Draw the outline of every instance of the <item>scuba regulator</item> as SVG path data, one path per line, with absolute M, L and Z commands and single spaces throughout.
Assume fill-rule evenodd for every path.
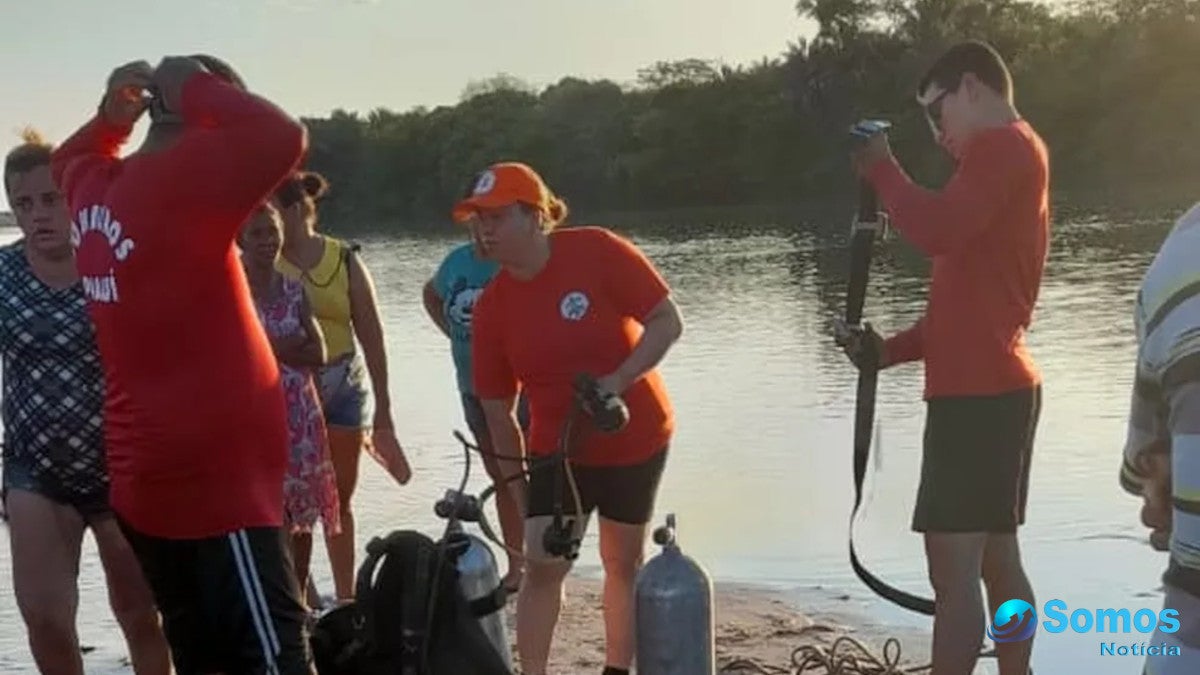
M 591 418 L 595 426 L 603 433 L 616 433 L 624 429 L 629 421 L 629 411 L 624 401 L 617 394 L 600 389 L 595 379 L 588 375 L 582 374 L 576 377 L 575 386 L 576 400 L 581 404 L 583 409 Z
M 629 421 L 629 411 L 623 399 L 617 394 L 602 390 L 593 376 L 581 374 L 575 378 L 573 403 L 562 433 L 560 452 L 561 458 L 555 465 L 553 520 L 543 535 L 542 545 L 547 554 L 573 561 L 577 559 L 581 538 L 575 533 L 574 520 L 565 520 L 563 510 L 563 482 L 569 479 L 574 486 L 573 475 L 569 474 L 569 451 L 572 446 L 574 422 L 582 412 L 587 414 L 595 428 L 603 433 L 612 434 L 623 430 Z
M 479 501 L 475 496 L 466 494 L 456 490 L 448 489 L 441 500 L 435 503 L 434 512 L 440 519 L 467 522 L 479 522 L 482 511 L 482 507 Z
M 556 508 L 553 522 L 545 531 L 543 535 L 543 548 L 548 555 L 555 557 L 560 557 L 570 561 L 577 559 L 581 539 L 575 536 L 573 522 L 563 522 L 561 503 Z

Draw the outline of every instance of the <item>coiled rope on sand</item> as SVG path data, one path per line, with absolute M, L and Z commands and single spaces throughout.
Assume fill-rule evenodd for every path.
M 898 639 L 890 638 L 884 643 L 882 656 L 875 656 L 863 642 L 848 636 L 843 636 L 834 640 L 831 645 L 802 645 L 791 653 L 791 667 L 785 667 L 763 664 L 751 659 L 739 659 L 722 666 L 719 672 L 723 675 L 906 675 L 931 671 L 932 664 L 903 668 L 899 665 L 901 660 L 901 645 Z

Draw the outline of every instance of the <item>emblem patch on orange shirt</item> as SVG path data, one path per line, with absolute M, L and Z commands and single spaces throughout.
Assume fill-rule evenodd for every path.
M 583 318 L 589 308 L 590 302 L 587 296 L 583 293 L 579 291 L 571 291 L 564 296 L 560 303 L 560 313 L 563 318 L 572 321 L 577 321 Z

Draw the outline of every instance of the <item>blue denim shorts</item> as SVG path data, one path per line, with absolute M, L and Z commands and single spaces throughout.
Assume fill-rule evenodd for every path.
M 321 397 L 325 421 L 328 426 L 356 429 L 368 429 L 372 427 L 374 416 L 374 399 L 370 387 L 369 375 L 362 357 L 357 351 L 336 359 L 322 368 L 317 379 Z
M 462 392 L 461 397 L 465 420 L 477 443 L 484 443 L 486 438 L 490 440 L 490 434 L 483 409 L 479 398 L 471 393 Z M 519 396 L 517 406 L 518 421 L 523 432 L 528 433 L 530 418 L 527 399 L 523 396 Z

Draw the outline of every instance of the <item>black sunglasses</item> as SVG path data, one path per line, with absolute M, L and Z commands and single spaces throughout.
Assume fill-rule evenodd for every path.
M 950 92 L 944 90 L 931 101 L 924 106 L 925 114 L 932 129 L 936 131 L 941 130 L 942 114 L 942 110 L 944 99 Z
M 941 131 L 943 114 L 944 99 L 949 95 L 956 92 L 961 86 L 962 82 L 961 76 L 953 85 L 942 89 L 933 99 L 927 102 L 923 103 L 923 107 L 927 121 L 935 134 Z

